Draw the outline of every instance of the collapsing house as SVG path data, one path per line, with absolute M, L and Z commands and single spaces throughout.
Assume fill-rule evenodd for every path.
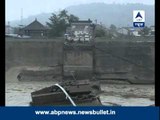
M 94 29 L 95 27 L 91 20 L 87 20 L 89 21 L 82 21 L 72 22 L 70 27 L 67 29 L 66 34 L 66 41 L 63 48 L 63 55 L 65 59 L 64 58 L 63 64 L 64 78 L 65 78 L 69 77 L 70 79 L 75 77 L 75 79 L 82 79 L 90 77 L 91 78 L 93 72 L 94 66 L 94 52 L 93 48 L 94 44 Z
M 93 29 L 94 23 L 93 25 L 91 20 L 86 21 L 86 20 L 81 21 L 83 20 L 79 21 L 76 21 L 71 23 L 71 26 L 67 28 L 65 36 L 67 38 L 65 39 L 71 42 L 73 41 L 78 42 L 83 42 L 87 41 L 88 42 L 92 39 L 93 35 Z

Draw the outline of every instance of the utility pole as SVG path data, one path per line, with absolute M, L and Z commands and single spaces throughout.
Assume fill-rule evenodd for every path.
M 19 26 L 23 26 L 23 8 L 21 8 L 21 25 Z
M 93 25 L 93 29 L 92 27 L 93 31 L 92 44 L 92 54 L 93 54 L 92 58 L 93 62 L 92 60 L 93 64 L 92 62 L 93 72 L 93 76 L 97 75 L 96 74 L 96 62 L 95 49 L 95 29 L 96 25 L 94 23 Z
M 10 34 L 10 22 L 8 20 L 8 34 Z

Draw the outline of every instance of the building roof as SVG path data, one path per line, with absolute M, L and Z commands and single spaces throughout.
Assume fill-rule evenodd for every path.
M 89 19 L 88 20 L 84 20 L 74 21 L 70 23 L 91 23 L 93 22 Z
M 10 29 L 14 28 L 9 25 L 5 25 L 6 28 L 12 28 Z
M 34 21 L 22 29 L 25 30 L 46 30 L 47 28 L 42 25 L 36 18 L 35 21 Z

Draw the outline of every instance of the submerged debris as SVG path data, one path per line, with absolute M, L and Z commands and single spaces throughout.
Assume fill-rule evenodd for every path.
M 59 84 L 56 84 L 31 93 L 32 101 L 30 104 L 32 105 L 30 106 L 39 106 L 44 105 L 42 106 L 61 105 L 72 105 L 77 106 L 75 105 L 81 106 L 85 105 L 86 106 L 98 106 L 102 105 L 100 99 L 95 95 L 100 91 L 100 87 L 98 84 L 97 86 L 92 84 L 91 83 L 89 80 L 81 80 L 77 81 L 64 81 Z M 94 89 L 95 88 L 97 89 Z

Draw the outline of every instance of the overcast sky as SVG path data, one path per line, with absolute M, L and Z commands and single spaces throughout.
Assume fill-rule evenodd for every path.
M 23 18 L 25 18 L 31 15 L 34 15 L 42 13 L 47 13 L 63 9 L 69 6 L 73 5 L 82 4 L 98 2 L 111 3 L 141 3 L 145 4 L 154 5 L 154 0 L 6 0 L 5 13 L 6 11 L 6 20 L 9 21 L 16 20 L 20 20 L 21 16 L 21 10 L 23 7 Z

